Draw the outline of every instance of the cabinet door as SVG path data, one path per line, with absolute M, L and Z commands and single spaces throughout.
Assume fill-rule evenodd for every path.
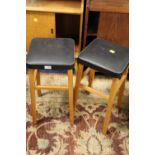
M 100 16 L 98 30 L 98 37 L 108 40 L 121 45 L 127 47 L 129 47 L 129 14 L 127 13 L 117 13 L 104 12 L 100 13 Z
M 35 37 L 55 38 L 55 32 L 56 34 L 55 25 L 55 15 L 54 13 L 42 12 L 27 11 L 26 16 L 26 48 L 27 52 L 29 50 L 29 46 L 32 39 Z

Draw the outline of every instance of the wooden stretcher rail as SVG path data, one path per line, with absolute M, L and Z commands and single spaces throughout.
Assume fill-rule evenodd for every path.
M 103 93 L 92 88 L 84 85 L 80 84 L 80 88 L 85 90 L 98 96 L 106 100 L 107 101 L 108 100 L 108 96 L 104 95 Z
M 68 86 L 48 86 L 42 85 L 38 85 L 34 88 L 38 89 L 42 89 L 55 90 L 68 90 Z

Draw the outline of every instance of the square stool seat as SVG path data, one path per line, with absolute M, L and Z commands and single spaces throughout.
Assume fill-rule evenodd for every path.
M 78 63 L 84 64 L 85 66 L 90 67 L 103 73 L 108 76 L 120 78 L 124 70 L 125 70 L 129 63 L 129 49 L 127 48 L 122 47 L 119 45 L 117 45 L 99 38 L 97 38 L 88 45 L 80 54 L 78 58 Z
M 49 38 L 34 38 L 31 42 L 28 56 L 27 57 L 27 68 L 32 69 L 72 69 L 74 66 L 74 48 L 75 44 L 73 39 L 67 38 L 53 38 L 55 39 Z

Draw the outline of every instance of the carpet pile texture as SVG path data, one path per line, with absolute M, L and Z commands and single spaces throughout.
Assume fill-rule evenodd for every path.
M 71 127 L 69 122 L 68 99 L 68 92 L 64 91 L 42 91 L 42 96 L 38 97 L 36 93 L 37 109 L 37 118 L 38 122 L 34 127 L 32 124 L 32 119 L 30 109 L 30 103 L 29 88 L 28 75 L 27 78 L 27 96 L 27 102 L 26 107 L 27 111 L 26 122 L 26 131 L 27 155 L 129 155 L 129 123 L 128 100 L 128 83 L 127 81 L 124 94 L 123 105 L 121 109 L 117 109 L 117 104 L 115 103 L 112 113 L 111 121 L 109 126 L 107 135 L 103 135 L 101 131 L 104 119 L 106 108 L 106 102 L 102 99 L 94 95 L 81 91 L 79 94 L 75 115 L 75 122 L 73 127 Z M 41 73 L 41 84 L 48 84 L 63 85 L 67 84 L 67 76 L 64 74 L 49 74 Z M 108 95 L 110 89 L 111 83 L 111 79 L 100 76 L 96 76 L 92 86 Z M 82 84 L 87 84 L 87 77 L 82 80 Z M 75 76 L 74 78 L 74 84 L 75 82 Z

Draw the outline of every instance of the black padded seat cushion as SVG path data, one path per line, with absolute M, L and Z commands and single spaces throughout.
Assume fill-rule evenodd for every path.
M 78 58 L 78 63 L 80 63 L 86 66 L 96 70 L 104 74 L 104 75 L 108 75 L 108 76 L 120 78 L 124 70 L 125 70 L 129 63 L 129 49 L 127 48 L 122 47 L 119 45 L 114 44 L 108 41 L 103 40 L 103 39 L 98 38 L 94 40 L 80 53 L 80 54 Z
M 67 38 L 53 38 L 55 39 L 49 38 L 34 38 L 31 42 L 28 55 L 27 56 L 26 65 L 27 63 L 27 68 L 34 69 L 49 69 L 47 70 L 54 69 L 72 69 L 74 66 L 74 53 L 75 43 L 73 39 Z

